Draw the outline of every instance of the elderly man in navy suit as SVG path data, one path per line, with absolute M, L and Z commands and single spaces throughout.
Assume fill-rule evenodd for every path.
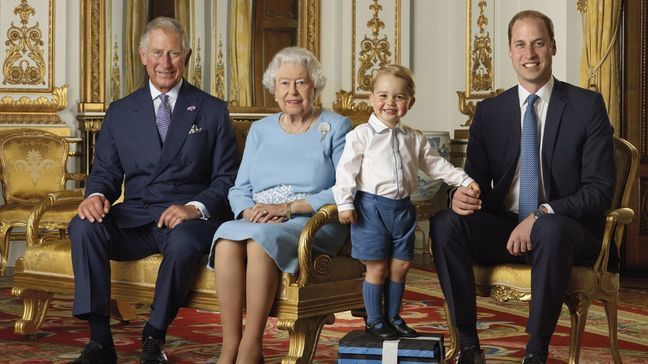
M 141 38 L 139 53 L 149 78 L 148 84 L 130 95 L 111 104 L 105 116 L 95 149 L 93 168 L 86 185 L 86 198 L 78 206 L 78 216 L 73 219 L 69 227 L 72 244 L 72 256 L 75 278 L 74 315 L 89 322 L 90 340 L 74 363 L 115 363 L 117 359 L 109 323 L 110 277 L 110 260 L 134 260 L 162 252 L 163 259 L 159 269 L 150 317 L 143 330 L 141 363 L 167 363 L 163 348 L 167 328 L 175 317 L 191 286 L 204 255 L 208 252 L 213 235 L 218 226 L 231 215 L 227 195 L 237 172 L 237 163 L 235 136 L 225 103 L 196 88 L 183 79 L 183 73 L 191 52 L 182 25 L 174 19 L 161 17 L 153 20 L 146 27 Z M 123 184 L 124 202 L 111 206 L 121 194 Z
M 573 265 L 592 265 L 599 253 L 606 210 L 610 208 L 615 182 L 613 133 L 601 95 L 557 80 L 552 75 L 552 58 L 557 51 L 551 19 L 537 11 L 522 11 L 513 17 L 509 24 L 509 53 L 519 84 L 496 97 L 482 101 L 477 106 L 470 132 L 465 170 L 482 188 L 481 194 L 460 186 L 452 195 L 451 208 L 431 218 L 430 236 L 432 240 L 434 259 L 442 288 L 450 309 L 451 318 L 458 328 L 460 354 L 458 363 L 484 363 L 484 354 L 480 347 L 476 329 L 475 283 L 472 268 L 473 261 L 488 264 L 511 262 L 525 262 L 532 265 L 531 284 L 533 293 L 526 331 L 529 335 L 523 363 L 546 363 L 549 343 L 561 311 L 562 301 Z

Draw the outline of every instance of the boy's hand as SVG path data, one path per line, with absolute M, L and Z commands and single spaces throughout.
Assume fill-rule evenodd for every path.
M 343 224 L 352 224 L 356 223 L 357 219 L 357 216 L 355 210 L 347 210 L 338 213 L 340 223 Z
M 479 185 L 475 180 L 468 185 L 468 188 L 472 190 L 477 192 L 478 194 L 477 196 L 478 198 L 481 191 Z

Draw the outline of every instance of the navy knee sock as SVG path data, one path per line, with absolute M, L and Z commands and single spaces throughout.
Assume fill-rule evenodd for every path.
M 376 285 L 370 283 L 365 280 L 363 284 L 363 295 L 364 303 L 367 314 L 367 324 L 373 324 L 381 320 L 382 320 L 383 316 L 381 312 L 381 306 L 383 294 L 383 284 Z
M 401 308 L 403 296 L 405 288 L 405 283 L 403 282 L 400 283 L 391 281 L 392 280 L 388 279 L 385 285 L 385 290 L 384 294 L 385 300 L 385 315 L 388 320 L 392 320 L 399 315 Z

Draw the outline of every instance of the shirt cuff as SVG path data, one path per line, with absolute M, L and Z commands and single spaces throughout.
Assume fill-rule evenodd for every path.
M 89 197 L 96 196 L 100 196 L 105 198 L 105 195 L 102 193 L 96 192 L 98 193 L 93 193 L 88 196 Z
M 355 209 L 353 204 L 350 204 L 346 203 L 348 204 L 343 204 L 337 205 L 338 212 L 346 211 L 350 210 L 354 210 Z
M 201 220 L 208 220 L 210 217 L 210 215 L 204 204 L 198 201 L 191 201 L 186 203 L 186 205 L 194 206 L 195 207 L 200 211 L 201 215 Z
M 548 212 L 549 213 L 553 214 L 555 213 L 554 211 L 548 203 L 545 203 L 541 205 L 541 207 L 545 207 Z
M 463 187 L 467 187 L 475 180 L 470 177 L 466 177 L 461 183 L 462 188 Z

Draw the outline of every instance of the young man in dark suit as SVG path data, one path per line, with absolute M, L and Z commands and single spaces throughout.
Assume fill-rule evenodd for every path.
M 191 286 L 204 255 L 208 253 L 214 232 L 220 224 L 230 216 L 227 194 L 235 178 L 237 167 L 235 136 L 225 103 L 198 89 L 182 78 L 190 53 L 187 37 L 180 23 L 170 18 L 156 18 L 147 25 L 141 39 L 139 53 L 149 78 L 147 85 L 124 98 L 112 103 L 107 112 L 96 144 L 92 171 L 86 182 L 86 197 L 69 227 L 75 280 L 74 315 L 90 322 L 90 340 L 74 363 L 115 363 L 117 359 L 109 324 L 110 276 L 110 260 L 134 260 L 158 253 L 164 254 L 158 273 L 151 313 L 142 335 L 141 363 L 167 363 L 163 348 L 167 328 L 175 317 Z M 122 193 L 122 181 L 124 190 L 124 202 L 112 206 Z
M 508 25 L 509 53 L 519 84 L 496 97 L 482 101 L 477 106 L 470 132 L 465 171 L 482 186 L 481 195 L 461 186 L 452 195 L 451 209 L 443 211 L 432 218 L 430 228 L 435 263 L 442 288 L 450 309 L 451 318 L 458 328 L 460 354 L 458 363 L 484 363 L 484 356 L 477 337 L 475 287 L 472 265 L 473 261 L 485 264 L 512 262 L 525 262 L 532 265 L 532 301 L 526 330 L 529 336 L 523 363 L 546 363 L 549 343 L 561 311 L 562 301 L 573 265 L 592 265 L 599 253 L 606 210 L 610 208 L 615 182 L 613 133 L 601 95 L 557 80 L 552 75 L 552 58 L 557 51 L 551 19 L 537 11 L 522 11 L 514 16 Z

